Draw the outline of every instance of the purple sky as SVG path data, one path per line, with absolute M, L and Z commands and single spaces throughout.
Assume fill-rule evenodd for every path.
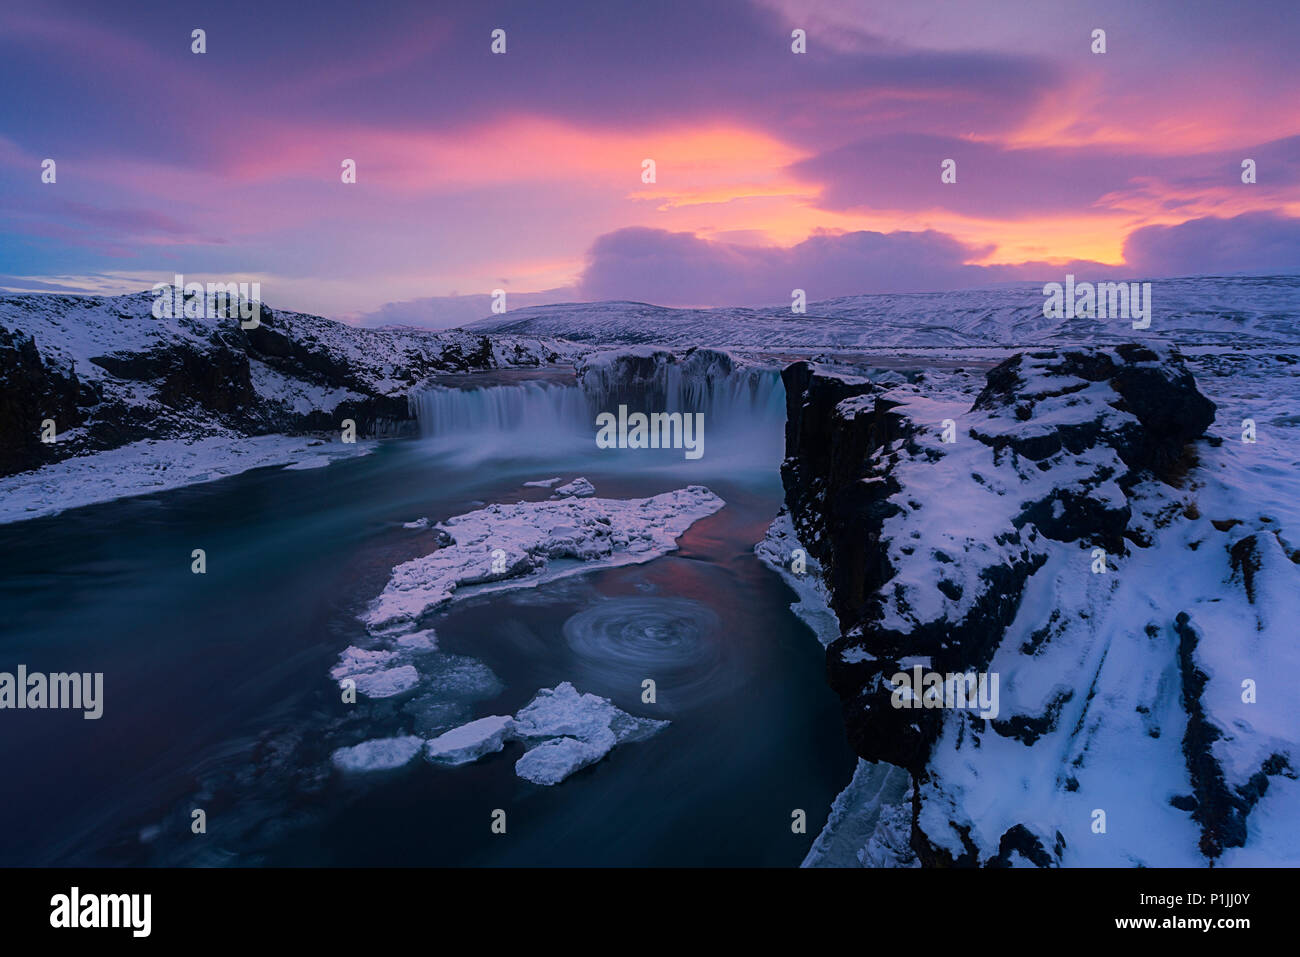
M 636 299 L 668 305 L 779 304 L 803 287 L 810 301 L 863 292 L 961 288 L 1012 279 L 1058 279 L 1067 271 L 1144 276 L 1300 270 L 1300 3 L 1104 0 L 1100 2 L 745 0 L 457 3 L 45 2 L 0 9 L 0 286 L 14 290 L 135 291 L 182 272 L 187 278 L 260 281 L 267 303 L 362 322 L 456 323 L 484 314 L 491 289 L 507 289 L 509 306 L 577 299 Z M 506 30 L 507 54 L 490 53 L 492 29 Z M 807 31 L 807 54 L 791 52 L 792 29 Z M 957 183 L 941 183 L 940 163 L 956 159 Z M 191 53 L 192 29 L 206 30 L 207 53 Z M 1241 183 L 1244 158 L 1256 160 L 1257 183 Z M 357 162 L 356 184 L 339 179 L 344 158 Z M 41 182 L 43 159 L 57 161 L 57 182 Z M 1091 53 L 1093 29 L 1105 29 L 1107 52 Z M 645 158 L 656 161 L 656 183 L 641 181 Z

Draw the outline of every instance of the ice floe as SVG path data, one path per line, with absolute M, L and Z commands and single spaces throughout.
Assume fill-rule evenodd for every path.
M 451 544 L 395 567 L 388 585 L 361 617 L 372 632 L 408 629 L 424 614 L 452 601 L 457 590 L 476 585 L 491 589 L 532 586 L 574 573 L 648 561 L 675 550 L 677 539 L 696 521 L 719 510 L 726 503 L 704 486 L 691 486 L 643 499 L 568 498 L 556 501 L 496 504 L 451 518 L 435 527 L 450 536 Z
M 479 719 L 449 731 L 428 742 L 425 749 L 425 756 L 432 762 L 454 766 L 472 762 L 487 754 L 501 751 L 515 721 L 509 716 L 494 715 Z
M 414 736 L 399 736 L 366 741 L 351 747 L 339 748 L 333 752 L 332 763 L 341 771 L 351 773 L 390 770 L 405 766 L 418 754 L 424 743 L 421 738 Z
M 595 496 L 595 489 L 592 483 L 584 477 L 578 477 L 571 482 L 556 489 L 553 498 L 565 498 L 569 497 L 580 498 Z
M 383 698 L 395 696 L 414 688 L 419 681 L 419 673 L 413 665 L 404 665 L 399 667 L 362 674 L 355 677 L 356 689 L 368 698 Z

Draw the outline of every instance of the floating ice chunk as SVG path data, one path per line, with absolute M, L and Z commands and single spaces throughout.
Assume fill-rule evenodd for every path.
M 375 649 L 364 649 L 351 645 L 341 653 L 339 663 L 330 670 L 331 677 L 338 680 L 380 670 L 393 663 L 397 656 L 395 651 Z
M 561 477 L 553 477 L 553 478 L 538 480 L 524 482 L 522 487 L 550 488 L 562 481 Z
M 643 740 L 666 726 L 669 722 L 630 715 L 614 706 L 610 700 L 593 694 L 582 694 L 569 682 L 564 682 L 552 689 L 542 689 L 515 717 L 513 736 L 527 742 L 540 742 L 524 754 L 516 764 L 516 773 L 530 782 L 546 785 L 557 784 L 576 771 L 603 758 L 618 743 Z
M 595 489 L 592 483 L 584 477 L 578 477 L 574 481 L 556 489 L 553 498 L 565 498 L 570 497 L 581 498 L 594 496 Z
M 428 742 L 425 752 L 426 758 L 432 762 L 454 766 L 472 762 L 487 754 L 501 751 L 513 727 L 513 719 L 509 716 L 494 715 L 476 720 L 447 732 Z
M 617 743 L 634 743 L 650 737 L 669 724 L 668 720 L 645 718 L 629 714 L 616 709 L 616 713 L 611 720 L 610 729 L 615 735 Z
M 283 470 L 309 470 L 321 468 L 328 466 L 332 461 L 327 455 L 318 455 L 309 457 L 285 466 Z
M 403 528 L 410 529 L 426 529 L 429 525 L 429 520 L 426 516 L 409 522 L 403 523 Z
M 420 681 L 420 675 L 413 665 L 403 665 L 395 668 L 371 672 L 355 676 L 356 688 L 361 694 L 373 699 L 391 697 L 410 690 Z
M 395 639 L 395 644 L 404 651 L 414 653 L 437 650 L 436 633 L 434 629 L 426 629 L 400 636 Z
M 615 714 L 620 712 L 608 699 L 592 694 L 582 694 L 569 682 L 564 682 L 552 689 L 541 689 L 530 703 L 518 712 L 515 719 L 517 736 L 526 739 L 539 739 L 566 736 L 582 738 L 593 737 L 603 730 L 608 730 Z
M 367 741 L 351 747 L 340 748 L 333 752 L 332 759 L 333 765 L 341 771 L 350 773 L 389 770 L 405 766 L 415 757 L 424 743 L 418 736 L 400 736 Z
M 569 737 L 552 738 L 529 750 L 516 762 L 515 769 L 518 776 L 536 784 L 549 786 L 559 783 L 575 772 L 603 758 L 617 744 L 614 733 L 606 728 L 588 740 Z
M 423 614 L 451 602 L 457 589 L 472 585 L 491 589 L 531 586 L 576 572 L 647 561 L 676 549 L 677 539 L 696 521 L 719 510 L 726 503 L 703 486 L 693 486 L 643 499 L 567 498 L 551 501 L 494 505 L 449 519 L 436 528 L 448 536 L 451 543 L 429 554 L 396 566 L 388 585 L 361 618 L 373 634 L 409 626 Z
M 459 698 L 465 700 L 481 700 L 494 697 L 502 692 L 503 686 L 497 675 L 484 662 L 472 657 L 438 653 L 420 664 L 431 686 L 437 689 L 443 698 Z

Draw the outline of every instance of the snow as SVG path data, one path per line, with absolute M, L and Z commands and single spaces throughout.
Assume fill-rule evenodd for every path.
M 900 510 L 882 523 L 893 575 L 879 593 L 883 606 L 879 626 L 906 633 L 964 619 L 981 590 L 980 571 L 1032 556 L 1043 564 L 1034 570 L 986 669 L 1000 678 L 1001 714 L 991 725 L 960 711 L 947 712 L 920 783 L 918 827 L 930 842 L 960 857 L 968 851 L 960 828 L 985 862 L 996 855 L 1007 830 L 1022 824 L 1062 866 L 1206 866 L 1201 826 L 1180 804 L 1195 792 L 1184 741 L 1189 726 L 1176 620 L 1184 613 L 1195 636 L 1192 663 L 1206 681 L 1195 703 L 1216 736 L 1207 747 L 1231 801 L 1252 792 L 1268 760 L 1279 755 L 1292 770 L 1300 763 L 1300 651 L 1292 623 L 1300 617 L 1300 424 L 1295 414 L 1300 362 L 1259 349 L 1202 349 L 1187 358 L 1199 388 L 1219 409 L 1208 439 L 1194 443 L 1197 460 L 1178 486 L 1142 479 L 1125 494 L 1115 480 L 1129 469 L 1103 440 L 1076 455 L 1064 450 L 1048 458 L 1048 469 L 1010 454 L 1001 457 L 974 436 L 1023 438 L 1094 422 L 1105 435 L 1134 421 L 1108 384 L 1040 374 L 1029 361 L 1018 394 L 1038 396 L 1014 423 L 1007 409 L 972 410 L 970 384 L 930 373 L 919 383 L 893 383 L 883 396 L 909 424 L 910 452 L 898 441 L 876 454 L 902 488 L 888 500 Z M 880 797 L 888 766 L 862 763 L 806 860 L 807 866 L 909 865 L 910 803 Z M 1091 545 L 1047 538 L 1028 522 L 1015 545 L 1007 536 L 1026 503 L 1047 498 L 1054 489 L 1085 490 L 1095 504 L 1132 510 L 1128 526 L 1138 538 L 1108 557 L 1108 573 L 1092 574 Z M 1286 769 L 1267 774 L 1267 789 L 1253 809 L 1245 805 L 1246 847 L 1228 847 L 1217 861 L 1227 866 L 1300 863 L 1294 820 L 1300 817 L 1300 789 Z M 814 610 L 824 607 L 824 596 L 790 579 L 789 554 L 799 543 L 780 515 L 756 551 Z M 872 409 L 874 395 L 842 401 L 834 414 L 848 418 Z M 1256 443 L 1242 442 L 1241 422 L 1248 417 L 1259 425 Z M 852 643 L 840 653 L 845 662 L 875 660 Z M 947 417 L 957 424 L 957 442 L 942 443 L 940 424 Z M 901 656 L 898 667 L 931 666 L 928 654 Z M 1107 833 L 1092 831 L 1095 809 L 1107 811 Z M 1016 720 L 1034 722 L 1034 736 L 1015 734 Z M 1255 683 L 1257 701 L 1242 700 L 1246 680 Z M 949 595 L 935 586 L 943 579 L 961 587 Z
M 332 762 L 337 769 L 346 773 L 353 773 L 392 770 L 409 764 L 419 752 L 424 743 L 421 738 L 414 736 L 398 736 L 387 738 L 370 740 L 354 746 L 336 749 L 332 755 Z
M 20 331 L 35 338 L 41 353 L 74 370 L 82 381 L 106 380 L 112 377 L 91 359 L 108 355 L 148 353 L 182 345 L 201 352 L 211 348 L 214 334 L 240 335 L 238 319 L 182 317 L 159 319 L 152 315 L 154 296 L 148 291 L 120 296 L 0 295 L 0 327 Z M 417 369 L 443 367 L 446 354 L 469 356 L 486 347 L 493 353 L 490 365 L 532 365 L 555 354 L 548 343 L 538 338 L 487 343 L 479 335 L 456 330 L 437 332 L 407 328 L 368 329 L 274 307 L 267 327 L 281 331 L 326 364 L 348 368 L 359 385 L 379 395 L 402 395 L 418 381 Z M 249 368 L 256 387 L 265 396 L 310 410 L 331 408 L 346 397 L 343 390 L 317 390 L 304 380 L 290 379 L 254 359 L 262 368 Z
M 1045 319 L 1043 283 L 1025 283 L 996 288 L 927 293 L 859 295 L 808 303 L 806 315 L 792 314 L 788 305 L 758 308 L 677 309 L 632 302 L 572 303 L 527 307 L 465 325 L 466 332 L 555 337 L 598 346 L 621 343 L 684 348 L 704 346 L 771 353 L 795 350 L 947 350 L 986 346 L 1008 348 L 1069 343 L 1105 344 L 1125 341 L 1203 343 L 1232 347 L 1248 342 L 1258 346 L 1295 346 L 1300 340 L 1295 308 L 1300 280 L 1294 277 L 1202 277 L 1153 280 L 1151 328 L 1134 331 L 1129 320 Z
M 318 437 L 276 435 L 245 437 L 233 435 L 193 439 L 144 440 L 101 452 L 63 460 L 37 469 L 0 478 L 0 524 L 52 515 L 71 509 L 216 480 L 261 467 L 309 463 L 312 468 L 372 452 L 376 443 L 367 441 L 323 443 Z
M 331 388 L 308 382 L 285 375 L 256 359 L 249 359 L 250 380 L 260 397 L 269 401 L 281 402 L 292 412 L 305 415 L 315 411 L 333 412 L 341 402 L 362 400 L 367 397 L 361 393 L 343 388 Z
M 466 595 L 499 588 L 532 586 L 569 574 L 647 561 L 676 549 L 676 541 L 694 522 L 724 507 L 723 501 L 703 486 L 691 486 L 648 498 L 624 500 L 591 498 L 493 505 L 449 519 L 436 527 L 450 534 L 453 544 L 395 567 L 388 585 L 361 618 L 372 632 L 406 629 L 423 615 Z
M 1044 471 L 1028 460 L 1002 459 L 975 434 L 992 440 L 1007 431 L 1019 438 L 1093 420 L 1108 432 L 1133 422 L 1107 383 L 1083 383 L 1060 375 L 1049 382 L 1027 381 L 1017 394 L 1042 394 L 1029 420 L 1012 422 L 1002 409 L 974 412 L 965 397 L 915 395 L 909 386 L 885 394 L 914 425 L 918 454 L 901 456 L 892 475 L 903 487 L 892 499 L 902 509 L 882 524 L 895 576 L 884 590 L 882 626 L 906 633 L 940 621 L 961 622 L 984 589 L 979 576 L 985 569 L 1035 555 L 1046 562 L 1030 577 L 1018 609 L 986 670 L 1000 677 L 1000 720 L 990 728 L 963 711 L 947 712 L 922 785 L 919 825 L 931 841 L 959 857 L 966 849 L 955 828 L 966 828 L 983 861 L 997 853 L 1003 834 L 1022 822 L 1049 848 L 1059 832 L 1064 838 L 1064 864 L 1075 866 L 1198 865 L 1197 829 L 1188 814 L 1169 805 L 1170 797 L 1191 792 L 1181 746 L 1184 721 L 1179 704 L 1174 639 L 1167 632 L 1152 640 L 1141 631 L 1148 620 L 1170 623 L 1187 594 L 1165 583 L 1168 569 L 1199 560 L 1179 541 L 1118 556 L 1119 573 L 1093 575 L 1090 548 L 1079 543 L 1048 540 L 1027 524 L 1013 540 L 1014 519 L 1027 503 L 1047 498 L 1052 490 L 1088 481 L 1095 498 L 1125 499 L 1114 483 L 1093 481 L 1098 476 L 1128 471 L 1113 449 L 1101 442 L 1080 455 L 1058 452 Z M 1032 746 L 1005 730 L 1015 716 L 1042 722 L 1055 704 L 1060 713 Z M 1165 505 L 1180 498 L 1178 490 L 1149 481 L 1134 493 Z M 1090 833 L 1093 808 L 1111 810 L 1110 839 Z M 1055 614 L 1065 623 L 1032 652 L 1031 636 Z M 947 417 L 957 422 L 957 442 L 945 445 L 939 438 L 939 424 Z M 960 586 L 956 598 L 934 586 L 942 579 Z M 957 560 L 941 563 L 939 552 Z M 1106 689 L 1094 698 L 1089 687 Z
M 428 742 L 425 749 L 426 758 L 435 763 L 453 766 L 472 762 L 489 753 L 500 752 L 513 729 L 514 721 L 511 717 L 495 715 L 476 720 L 447 732 Z

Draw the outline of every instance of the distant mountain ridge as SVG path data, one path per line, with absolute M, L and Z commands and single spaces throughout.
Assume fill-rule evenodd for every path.
M 1293 347 L 1300 342 L 1300 276 L 1206 277 L 1152 280 L 1153 315 L 1149 330 L 1134 330 L 1130 321 L 1077 318 L 1056 320 L 1044 318 L 1042 283 L 953 292 L 861 295 L 808 303 L 806 315 L 791 314 L 789 307 L 682 309 L 632 302 L 571 303 L 523 308 L 468 324 L 462 330 L 478 334 L 559 338 L 588 343 L 726 347 L 750 350 L 979 347 L 1010 347 L 1070 344 L 1108 344 L 1150 338 L 1175 344 L 1240 345 L 1244 342 Z

